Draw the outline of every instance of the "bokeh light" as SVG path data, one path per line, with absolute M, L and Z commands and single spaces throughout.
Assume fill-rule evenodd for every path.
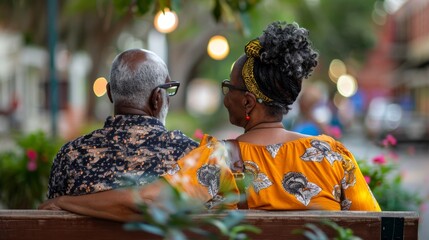
M 103 77 L 101 77 L 96 79 L 93 85 L 93 91 L 96 96 L 99 97 L 103 96 L 106 92 L 106 90 L 107 80 Z
M 332 112 L 327 105 L 320 105 L 316 107 L 315 107 L 312 112 L 314 118 L 318 120 L 319 122 L 327 124 L 331 121 L 332 117 Z
M 392 14 L 396 12 L 406 1 L 407 0 L 385 0 L 384 2 L 383 0 L 384 9 L 385 9 L 387 13 Z
M 222 60 L 228 55 L 230 50 L 228 42 L 226 38 L 220 35 L 217 35 L 212 37 L 209 41 L 207 49 L 208 53 L 210 57 L 216 60 Z
M 356 80 L 353 76 L 349 75 L 344 75 L 340 76 L 337 82 L 337 89 L 340 94 L 345 97 L 350 97 L 354 95 L 356 93 L 357 89 L 357 84 Z
M 333 103 L 336 108 L 340 108 L 343 102 L 346 98 L 337 92 L 334 95 L 333 99 Z
M 187 108 L 191 114 L 198 115 L 209 115 L 214 114 L 219 107 L 220 102 L 221 98 L 220 88 L 219 83 L 205 79 L 193 79 L 189 85 L 186 91 L 187 96 L 186 100 L 186 104 Z
M 170 11 L 170 9 L 166 8 L 165 7 L 164 12 L 160 11 L 155 15 L 154 20 L 154 25 L 156 30 L 162 33 L 169 33 L 173 31 L 177 28 L 178 24 L 178 19 L 177 15 L 174 11 Z
M 330 79 L 334 82 L 337 82 L 338 78 L 343 75 L 345 75 L 347 71 L 346 66 L 343 61 L 342 61 L 338 59 L 333 59 L 330 64 L 329 69 L 329 75 Z

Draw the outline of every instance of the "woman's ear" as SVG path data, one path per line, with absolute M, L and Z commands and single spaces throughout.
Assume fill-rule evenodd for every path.
M 111 103 L 113 103 L 113 99 L 111 95 L 110 84 L 111 83 L 107 83 L 106 88 L 107 94 L 109 99 Z
M 256 104 L 256 100 L 257 101 L 255 96 L 249 92 L 245 92 L 244 97 L 242 103 L 244 107 L 248 113 L 252 111 Z

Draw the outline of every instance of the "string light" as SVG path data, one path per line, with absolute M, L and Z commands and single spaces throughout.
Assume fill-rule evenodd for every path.
M 216 60 L 223 60 L 229 53 L 229 45 L 227 40 L 224 36 L 218 35 L 212 37 L 209 41 L 207 49 L 208 53 L 210 57 Z
M 155 15 L 154 20 L 154 25 L 156 30 L 162 33 L 169 33 L 173 31 L 177 28 L 178 24 L 178 17 L 176 13 L 165 7 L 164 12 L 160 11 Z

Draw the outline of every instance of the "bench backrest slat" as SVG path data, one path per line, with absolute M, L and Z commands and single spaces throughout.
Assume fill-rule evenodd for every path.
M 418 239 L 418 225 L 419 215 L 415 212 L 370 212 L 348 211 L 250 211 L 245 211 L 247 223 L 257 226 L 263 231 L 258 235 L 251 235 L 251 239 L 306 239 L 300 235 L 293 234 L 293 230 L 300 229 L 307 223 L 314 223 L 318 224 L 322 219 L 328 219 L 344 227 L 351 228 L 355 234 L 363 239 Z M 123 223 L 99 219 L 78 215 L 64 211 L 22 210 L 0 210 L 0 240 L 7 240 L 12 239 L 16 240 L 27 239 L 41 240 L 58 239 L 64 240 L 101 239 L 161 239 L 147 233 L 138 231 L 124 231 Z M 328 235 L 332 236 L 333 230 L 322 226 Z M 196 220 L 206 214 L 196 214 Z

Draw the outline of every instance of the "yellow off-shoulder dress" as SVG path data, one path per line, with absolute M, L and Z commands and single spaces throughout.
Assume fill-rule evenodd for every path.
M 249 209 L 270 210 L 344 210 L 381 211 L 379 206 L 364 178 L 352 154 L 341 143 L 326 135 L 303 138 L 288 142 L 264 146 L 239 141 L 239 146 L 244 164 L 247 181 L 246 196 Z M 206 201 L 209 208 L 225 201 L 231 195 L 238 195 L 239 191 L 232 172 L 229 167 L 228 150 L 226 143 L 206 134 L 198 147 L 177 162 L 164 177 L 170 184 L 187 193 L 191 196 Z

